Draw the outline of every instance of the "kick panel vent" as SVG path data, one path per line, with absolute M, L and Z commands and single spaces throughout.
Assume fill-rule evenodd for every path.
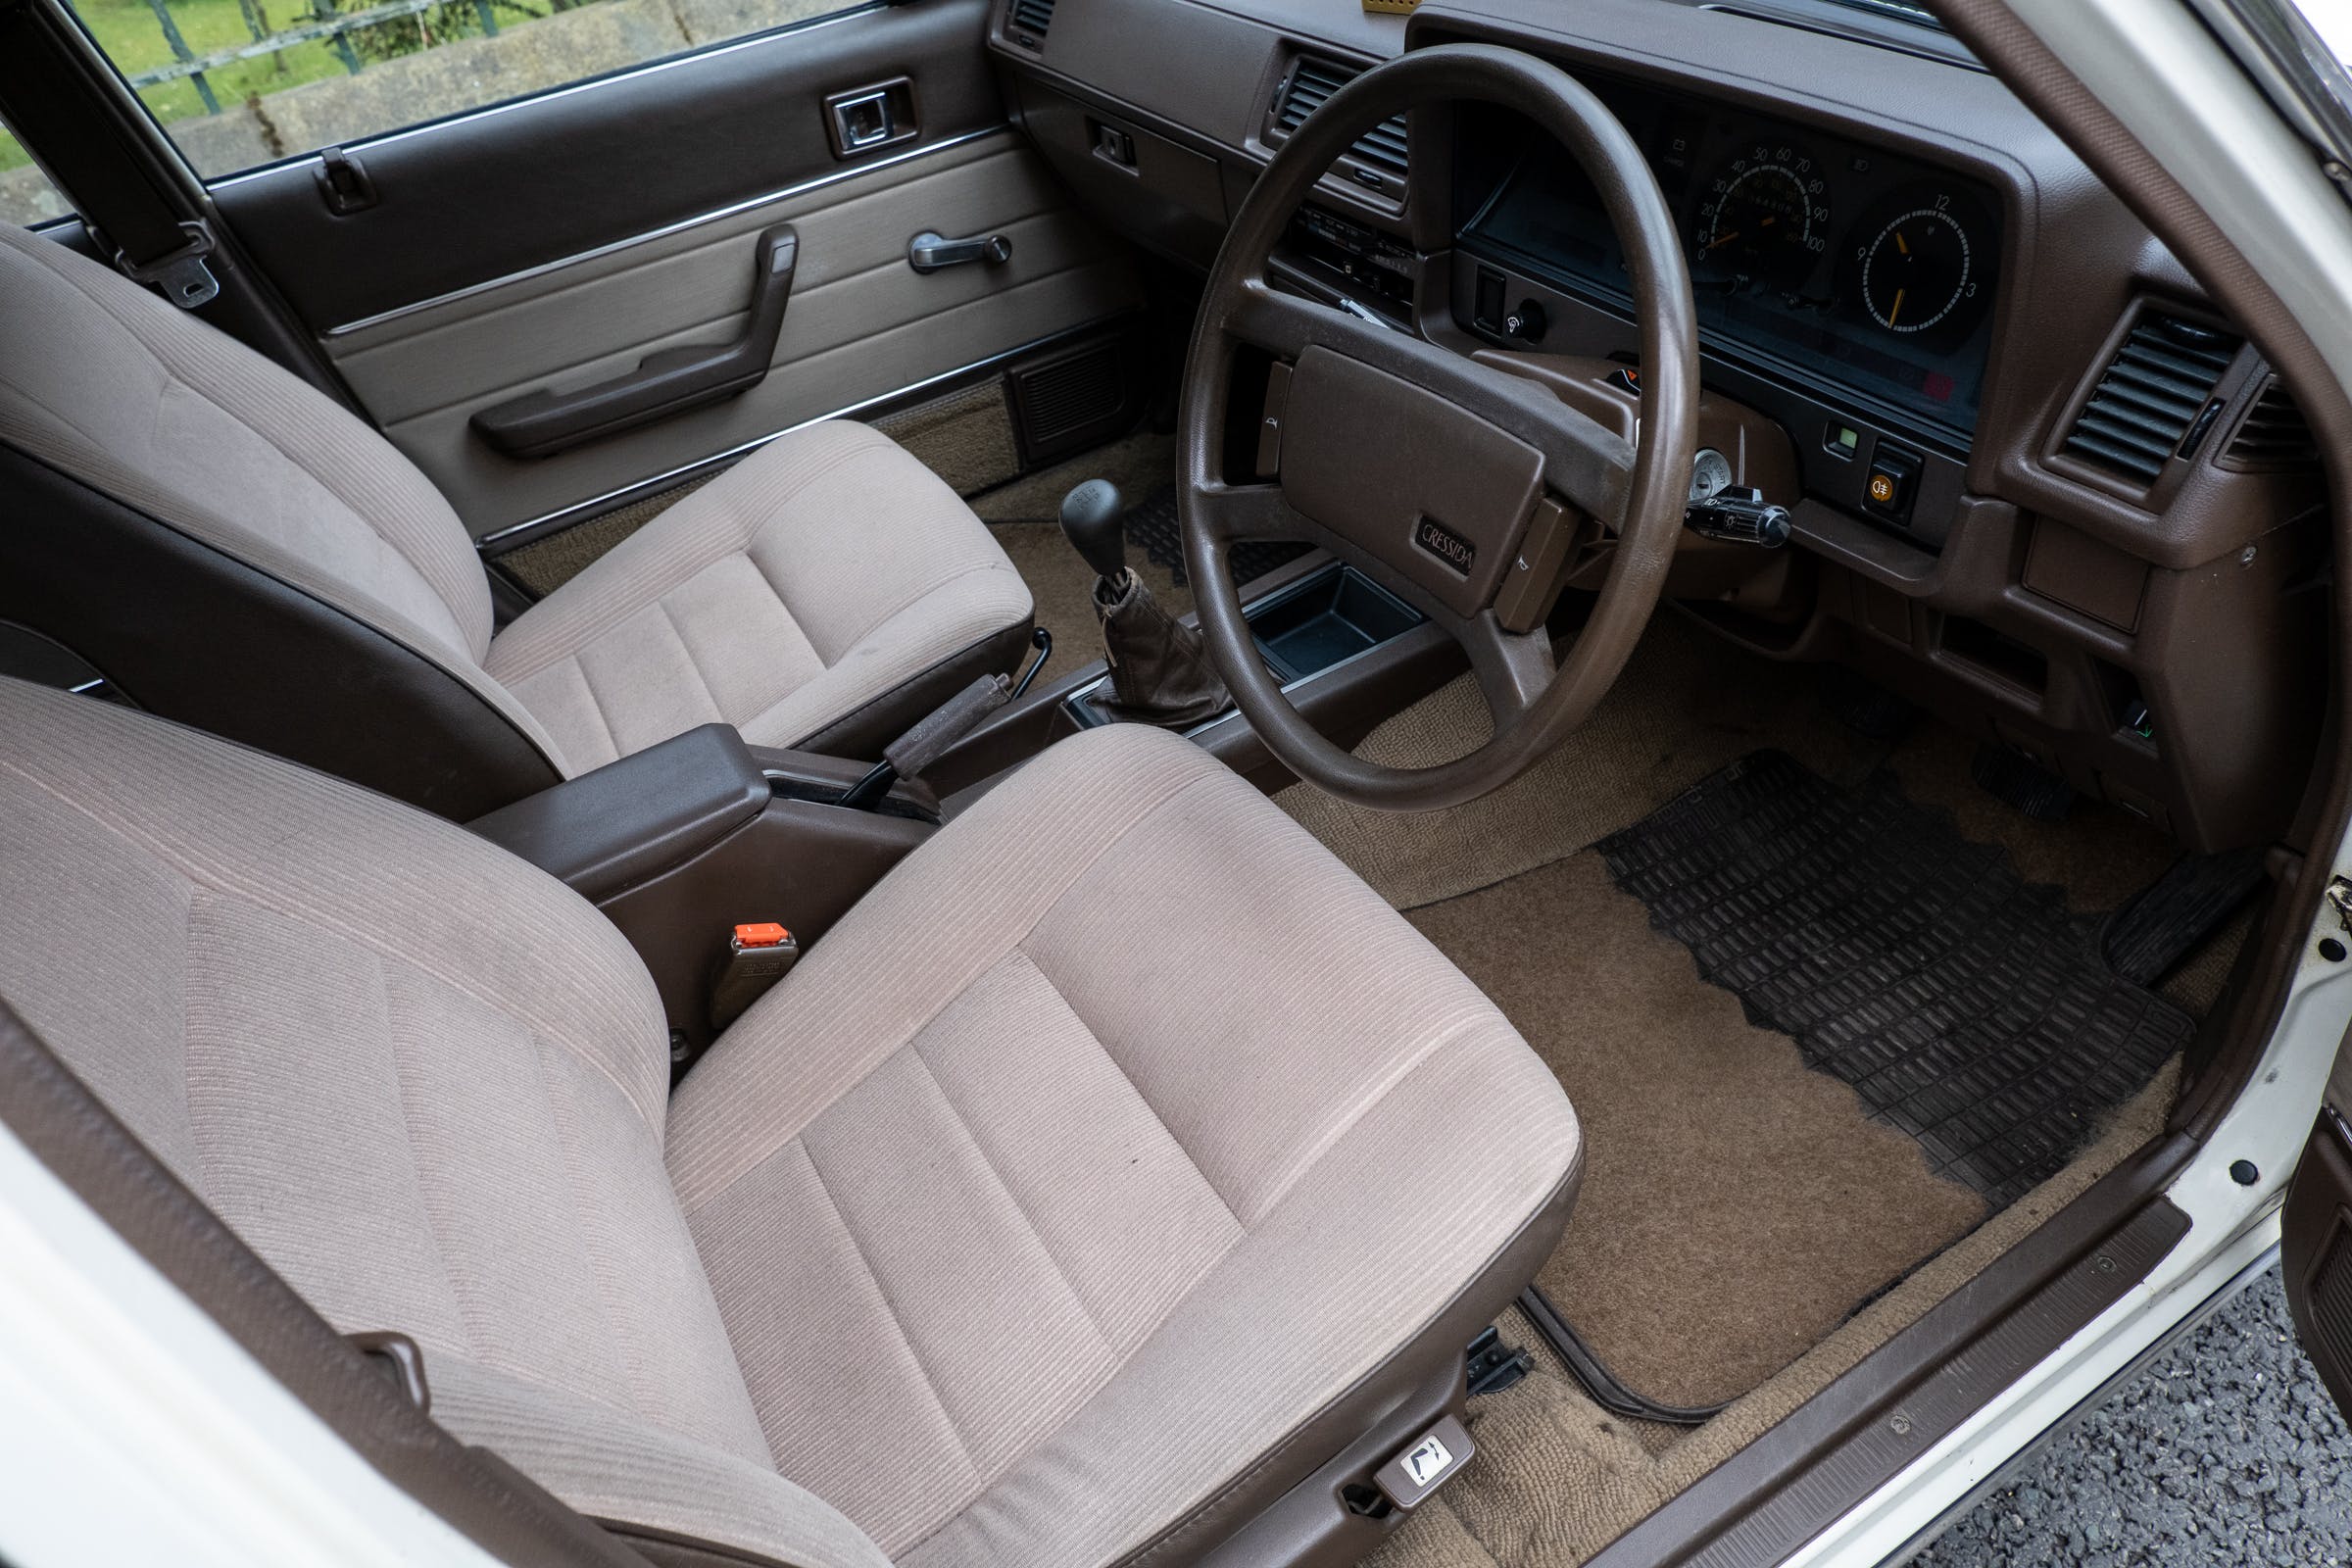
M 1141 416 L 1136 345 L 1129 336 L 1119 335 L 1087 342 L 1015 368 L 1008 375 L 1016 435 L 1025 466 L 1032 466 L 1126 434 Z
M 2315 438 L 2298 406 L 2278 378 L 2271 377 L 2239 423 L 2225 456 L 2232 466 L 2251 468 L 2299 468 L 2317 466 L 2318 454 Z
M 2067 454 L 2143 484 L 2152 483 L 2191 429 L 2235 354 L 2240 340 L 2231 334 L 2153 311 L 2144 311 L 2100 377 L 2062 447 Z
M 1050 31 L 1055 8 L 1055 0 L 1012 0 L 1009 16 L 1009 29 L 1026 36 L 1022 40 L 1034 48 Z
M 1280 95 L 1273 126 L 1284 137 L 1294 131 L 1337 91 L 1360 74 L 1360 68 L 1310 56 L 1299 57 Z M 1400 177 L 1407 172 L 1407 134 L 1405 118 L 1400 114 L 1383 122 L 1352 144 L 1351 154 L 1360 161 Z
M 1118 358 L 1114 350 L 1103 348 L 1058 362 L 1023 377 L 1024 399 L 1031 436 L 1043 444 L 1054 444 L 1101 416 L 1105 409 L 1117 406 L 1121 390 Z

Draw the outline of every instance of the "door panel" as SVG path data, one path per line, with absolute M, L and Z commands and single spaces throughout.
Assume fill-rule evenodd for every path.
M 378 193 L 378 206 L 338 217 L 317 188 L 318 161 L 307 157 L 216 183 L 214 198 L 248 249 L 314 331 L 322 332 L 857 167 L 834 154 L 821 101 L 826 93 L 903 74 L 915 82 L 920 134 L 868 159 L 929 146 L 1004 122 L 1004 106 L 981 54 L 986 0 L 920 0 L 912 5 L 867 8 L 350 146 Z
M 784 427 L 881 397 L 1137 304 L 1141 296 L 1125 252 L 1070 208 L 1039 159 L 1009 132 L 999 132 L 819 190 L 766 204 L 326 340 L 331 359 L 391 438 L 443 489 L 478 538 L 754 442 Z M 538 461 L 501 457 L 467 427 L 471 413 L 544 387 L 569 391 L 627 372 L 649 352 L 726 340 L 742 330 L 756 235 L 787 220 L 800 231 L 798 274 L 768 377 L 729 401 Z M 932 226 L 951 233 L 1003 232 L 1013 244 L 1008 262 L 917 275 L 905 260 L 908 237 Z
M 1131 255 L 1079 213 L 1042 160 L 1007 125 L 981 49 L 986 0 L 923 0 L 912 6 L 870 10 L 355 147 L 379 203 L 344 219 L 327 211 L 313 159 L 223 183 L 216 198 L 314 331 L 364 408 L 445 493 L 477 538 L 486 538 L 740 450 L 792 425 L 892 395 L 1142 304 Z M 799 232 L 795 282 L 766 377 L 728 399 L 539 460 L 502 457 L 468 426 L 474 412 L 543 389 L 569 392 L 629 373 L 650 354 L 727 342 L 744 331 L 757 236 L 783 221 Z M 919 133 L 870 155 L 836 156 L 823 99 L 840 91 L 902 75 L 912 79 Z M 906 260 L 908 240 L 922 230 L 1006 235 L 1009 259 L 917 274 Z
M 2352 1037 L 2348 1037 L 2333 1066 L 2320 1115 L 2288 1188 L 2281 1218 L 2281 1269 L 2283 1286 L 2298 1337 L 2337 1404 L 2352 1414 L 2352 1138 L 2340 1108 L 2352 1103 Z

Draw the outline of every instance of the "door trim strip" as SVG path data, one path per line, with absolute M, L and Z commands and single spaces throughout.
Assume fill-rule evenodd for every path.
M 337 339 L 552 273 L 841 182 L 966 145 L 990 137 L 1010 134 L 1009 122 L 961 133 L 892 155 L 867 159 L 808 180 L 769 191 L 611 242 L 325 329 L 320 340 Z
M 957 381 L 976 381 L 1008 363 L 1101 331 L 1125 318 L 1115 315 L 1091 320 L 875 397 L 807 418 L 731 448 L 527 520 L 502 527 L 473 541 L 478 554 L 488 561 L 566 527 L 683 483 L 701 472 L 733 463 L 783 436 L 829 420 L 852 417 L 908 400 L 928 391 L 950 392 Z

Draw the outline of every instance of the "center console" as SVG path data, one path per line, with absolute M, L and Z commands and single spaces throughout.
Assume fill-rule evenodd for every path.
M 1317 679 L 1338 677 L 1346 666 L 1394 642 L 1425 623 L 1427 617 L 1351 566 L 1329 560 L 1312 571 L 1255 598 L 1244 608 L 1260 658 L 1288 695 Z M 1118 721 L 1104 705 L 1109 679 L 1107 672 L 1062 698 L 1065 714 L 1076 727 L 1086 728 Z M 1231 706 L 1185 730 L 1195 735 L 1237 715 Z

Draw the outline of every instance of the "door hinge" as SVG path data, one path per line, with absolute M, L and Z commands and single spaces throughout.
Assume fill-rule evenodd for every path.
M 2340 874 L 2332 877 L 2326 893 L 2327 901 L 2332 907 L 2342 927 L 2348 932 L 2352 932 L 2352 879 Z

